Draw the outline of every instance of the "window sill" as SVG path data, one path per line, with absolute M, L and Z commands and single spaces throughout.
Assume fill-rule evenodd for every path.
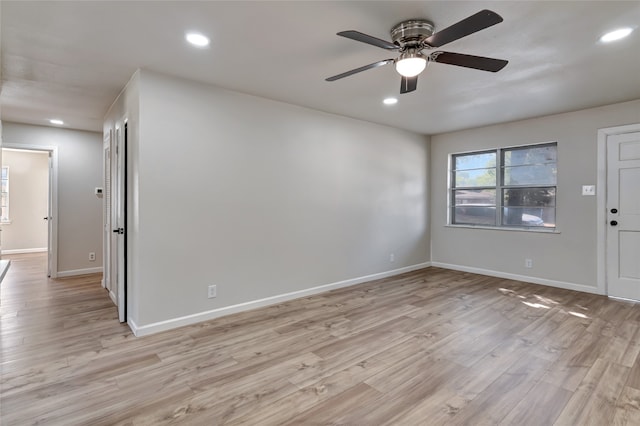
M 8 221 L 0 221 L 0 225 L 8 225 L 12 223 L 12 221 L 10 220 Z
M 560 234 L 561 232 L 556 229 L 535 228 L 533 227 L 529 228 L 515 227 L 496 227 L 476 225 L 449 224 L 448 224 L 444 227 L 455 228 L 478 229 L 488 230 L 503 231 L 531 232 L 535 233 L 552 234 Z

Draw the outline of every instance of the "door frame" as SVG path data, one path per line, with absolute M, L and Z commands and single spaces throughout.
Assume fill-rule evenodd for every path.
M 597 135 L 597 183 L 596 181 L 597 215 L 597 287 L 600 294 L 608 295 L 606 256 L 607 257 L 606 249 L 607 231 L 609 229 L 607 225 L 607 151 L 607 141 L 609 136 L 617 135 L 636 132 L 640 132 L 640 123 L 636 124 L 624 125 L 599 129 Z
M 49 163 L 51 166 L 49 172 L 49 191 L 48 195 L 49 199 L 48 242 L 48 250 L 47 248 L 48 258 L 47 275 L 51 278 L 57 278 L 58 272 L 58 254 L 57 250 L 58 244 L 58 146 L 53 146 L 13 143 L 5 143 L 2 144 L 2 148 L 27 150 L 32 151 L 49 152 Z

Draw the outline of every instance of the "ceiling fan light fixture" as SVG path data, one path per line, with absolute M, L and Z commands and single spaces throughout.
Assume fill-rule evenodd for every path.
M 426 68 L 427 64 L 427 58 L 423 55 L 419 53 L 406 52 L 401 54 L 395 64 L 396 70 L 399 74 L 403 76 L 408 78 L 417 76 Z
M 423 19 L 414 19 L 402 21 L 391 29 L 391 36 L 392 42 L 353 30 L 341 31 L 336 35 L 390 51 L 399 52 L 399 57 L 386 59 L 363 66 L 324 79 L 332 82 L 361 72 L 393 63 L 398 73 L 402 76 L 400 88 L 400 95 L 415 91 L 417 87 L 418 75 L 423 72 L 430 62 L 435 62 L 490 72 L 498 72 L 508 64 L 507 60 L 449 52 L 438 51 L 432 52 L 431 49 L 440 47 L 502 22 L 503 18 L 495 12 L 486 9 L 478 12 L 452 25 L 434 33 L 434 24 L 430 21 Z

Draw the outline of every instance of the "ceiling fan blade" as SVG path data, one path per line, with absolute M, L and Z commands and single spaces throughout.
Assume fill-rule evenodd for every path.
M 495 72 L 499 71 L 507 65 L 509 61 L 498 59 L 448 52 L 443 52 L 440 51 L 432 53 L 431 58 L 436 62 L 481 70 Z
M 434 34 L 425 40 L 426 44 L 432 47 L 440 47 L 446 44 L 474 33 L 481 30 L 502 22 L 503 18 L 495 12 L 488 10 L 483 10 L 458 22 Z
M 400 48 L 391 42 L 374 37 L 354 30 L 349 30 L 347 31 L 338 32 L 337 35 L 351 39 L 357 41 L 369 44 L 378 47 L 389 50 L 396 50 Z
M 417 88 L 417 84 L 418 76 L 410 77 L 406 77 L 402 76 L 400 93 L 402 94 L 411 92 L 416 90 Z
M 326 81 L 333 81 L 367 70 L 381 66 L 394 62 L 393 58 L 380 61 L 374 63 L 363 66 L 346 72 L 327 78 L 326 77 Z

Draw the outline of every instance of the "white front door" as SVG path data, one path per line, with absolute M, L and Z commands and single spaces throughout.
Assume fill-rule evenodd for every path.
M 631 299 L 640 301 L 640 132 L 615 135 L 608 135 L 607 140 L 607 198 L 606 267 L 607 291 L 609 296 Z

